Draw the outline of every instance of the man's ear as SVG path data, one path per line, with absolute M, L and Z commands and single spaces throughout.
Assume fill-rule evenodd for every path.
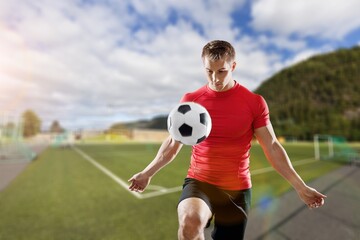
M 236 67 L 236 62 L 234 61 L 232 64 L 231 69 L 232 73 L 235 69 Z

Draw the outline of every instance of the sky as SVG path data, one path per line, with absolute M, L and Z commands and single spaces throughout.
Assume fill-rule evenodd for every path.
M 0 8 L 0 124 L 8 119 L 15 119 L 28 109 L 34 111 L 42 121 L 42 129 L 47 131 L 54 120 L 59 121 L 62 126 L 69 130 L 89 129 L 96 130 L 106 129 L 115 123 L 151 118 L 155 116 L 168 114 L 179 101 L 184 93 L 193 91 L 207 83 L 200 55 L 202 48 L 207 42 L 216 39 L 229 41 L 236 49 L 237 67 L 233 75 L 237 82 L 251 90 L 255 90 L 264 81 L 279 71 L 314 55 L 330 52 L 340 48 L 349 48 L 360 44 L 360 19 L 358 14 L 360 0 L 314 0 L 310 1 L 296 0 L 145 0 L 32 0 L 1 0 Z

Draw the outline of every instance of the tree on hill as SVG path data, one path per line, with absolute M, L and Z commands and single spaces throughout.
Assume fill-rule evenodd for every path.
M 328 134 L 344 136 L 350 140 L 360 140 L 360 47 L 355 47 L 351 49 L 341 49 L 335 52 L 316 56 L 281 71 L 263 83 L 255 92 L 262 95 L 266 100 L 269 106 L 272 122 L 278 134 L 278 135 L 291 136 L 301 139 L 312 139 L 314 134 Z
M 53 133 L 63 133 L 65 130 L 56 119 L 55 121 L 53 121 L 50 127 L 50 132 Z
M 31 110 L 27 110 L 22 114 L 23 124 L 23 136 L 26 137 L 30 137 L 35 135 L 40 132 L 41 126 L 41 121 L 37 114 Z

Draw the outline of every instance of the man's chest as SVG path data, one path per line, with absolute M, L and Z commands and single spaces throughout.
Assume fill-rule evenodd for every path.
M 253 113 L 250 107 L 246 102 L 242 102 L 237 99 L 233 101 L 225 101 L 221 99 L 210 101 L 206 101 L 201 103 L 208 111 L 211 117 L 212 121 L 212 126 L 211 135 L 213 136 L 226 137 L 230 136 L 237 137 L 241 136 L 245 134 L 250 130 L 252 130 L 253 117 Z

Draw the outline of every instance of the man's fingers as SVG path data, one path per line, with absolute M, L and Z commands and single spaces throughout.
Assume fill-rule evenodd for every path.
M 320 198 L 322 199 L 318 199 L 317 203 L 321 206 L 324 205 L 325 200 L 323 199 L 325 198 Z
M 143 192 L 144 190 L 144 188 L 136 183 L 135 181 L 132 181 L 131 185 L 129 186 L 129 190 L 137 192 Z
M 310 209 L 317 208 L 318 208 L 324 205 L 325 202 L 324 198 L 319 198 L 314 201 L 314 202 L 307 204 Z
M 136 186 L 135 180 L 131 180 L 131 184 L 130 184 L 129 188 L 132 192 L 135 188 Z

